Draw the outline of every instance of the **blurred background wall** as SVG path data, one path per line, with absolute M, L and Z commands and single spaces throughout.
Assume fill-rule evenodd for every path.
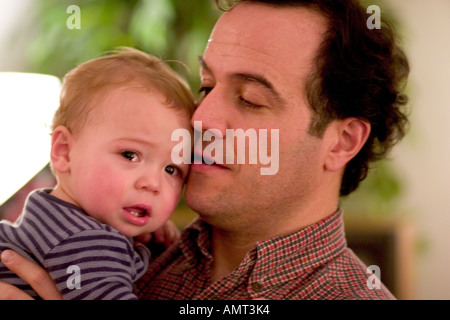
M 375 169 L 356 194 L 342 202 L 348 219 L 361 221 L 392 220 L 407 221 L 414 231 L 413 277 L 409 279 L 412 299 L 450 299 L 450 254 L 448 249 L 450 239 L 450 168 L 450 0 L 372 0 L 364 3 L 380 5 L 383 9 L 382 13 L 391 16 L 395 20 L 411 65 L 411 74 L 406 90 L 410 98 L 409 102 L 411 126 L 409 134 L 394 150 L 389 160 L 383 162 Z M 68 71 L 79 64 L 117 46 L 133 46 L 166 59 L 182 61 L 185 65 L 178 63 L 170 64 L 189 81 L 194 92 L 198 90 L 198 70 L 197 57 L 202 53 L 210 31 L 219 14 L 208 1 L 162 0 L 101 1 L 25 0 L 0 0 L 0 71 L 40 72 L 61 77 Z M 65 11 L 71 3 L 80 6 L 81 20 L 80 29 L 69 29 L 66 23 L 71 14 Z M 1 150 L 1 158 L 6 158 L 7 150 Z M 0 183 L 7 183 L 0 176 Z M 6 164 L 0 160 L 0 165 Z
M 427 299 L 450 299 L 450 276 L 448 272 L 450 265 L 450 202 L 448 201 L 450 193 L 450 0 L 392 0 L 389 4 L 402 26 L 404 41 L 411 63 L 411 74 L 408 92 L 411 100 L 411 133 L 398 147 L 393 154 L 395 165 L 401 177 L 404 188 L 398 207 L 412 216 L 423 244 L 418 256 L 417 267 L 417 297 Z

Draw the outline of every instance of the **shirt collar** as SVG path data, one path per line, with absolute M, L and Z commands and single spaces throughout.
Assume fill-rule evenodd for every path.
M 208 259 L 213 259 L 210 253 L 211 233 L 211 226 L 199 218 L 197 218 L 188 226 L 182 234 L 181 238 L 181 242 L 180 249 L 183 254 L 188 260 L 192 257 L 198 257 L 198 253 L 199 253 Z
M 247 270 L 252 269 L 250 279 L 252 283 L 259 283 L 270 286 L 278 284 L 303 275 L 305 277 L 319 266 L 334 258 L 345 249 L 346 245 L 342 209 L 314 224 L 293 233 L 281 236 L 257 243 L 256 247 L 249 252 L 235 272 Z M 209 261 L 213 261 L 210 253 L 211 237 L 211 226 L 198 218 L 188 227 L 183 235 L 183 240 L 180 248 L 187 259 L 202 256 Z
M 257 244 L 255 249 L 256 253 L 256 262 L 250 280 L 253 283 L 257 283 L 264 284 L 266 287 L 284 282 L 294 278 L 305 277 L 322 265 L 334 258 L 346 248 L 346 243 L 342 210 L 340 210 L 335 213 L 323 219 L 316 223 L 291 234 L 280 236 Z

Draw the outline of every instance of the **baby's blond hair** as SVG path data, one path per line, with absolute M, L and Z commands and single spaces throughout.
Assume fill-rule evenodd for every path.
M 193 96 L 186 82 L 163 61 L 155 57 L 133 48 L 123 47 L 111 54 L 91 60 L 80 65 L 66 74 L 64 78 L 60 98 L 60 105 L 53 118 L 52 131 L 58 126 L 66 126 L 73 134 L 85 125 L 90 112 L 95 105 L 95 99 L 103 90 L 129 86 L 136 84 L 144 89 L 157 90 L 165 96 L 167 105 L 185 111 L 189 118 L 193 114 L 195 105 Z

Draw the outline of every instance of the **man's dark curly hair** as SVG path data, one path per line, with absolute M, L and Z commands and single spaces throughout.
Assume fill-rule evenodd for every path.
M 308 101 L 314 113 L 309 133 L 321 138 L 329 122 L 354 116 L 371 124 L 371 132 L 366 143 L 360 151 L 346 166 L 341 184 L 340 195 L 344 196 L 351 193 L 367 175 L 370 163 L 383 158 L 396 143 L 404 136 L 408 121 L 403 108 L 407 101 L 407 96 L 401 93 L 409 72 L 409 66 L 406 56 L 398 45 L 392 25 L 382 18 L 381 29 L 369 29 L 365 23 L 369 17 L 364 7 L 356 0 L 240 0 L 227 2 L 228 6 L 240 2 L 249 2 L 262 3 L 275 7 L 299 6 L 312 9 L 328 19 L 328 28 L 316 57 L 315 65 L 309 77 L 306 88 Z M 217 5 L 223 9 L 221 0 L 216 0 Z

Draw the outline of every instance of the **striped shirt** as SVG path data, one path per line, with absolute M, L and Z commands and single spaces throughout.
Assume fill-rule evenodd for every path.
M 59 199 L 49 194 L 50 190 L 36 190 L 29 195 L 25 204 L 24 211 L 14 224 L 4 220 L 0 224 L 0 251 L 8 248 L 17 252 L 45 268 L 54 280 L 64 299 L 73 300 L 84 299 L 88 300 L 99 299 L 109 300 L 116 299 L 138 299 L 134 293 L 134 282 L 142 276 L 147 270 L 150 256 L 149 250 L 142 245 L 133 248 L 133 241 L 111 227 L 98 222 L 76 206 Z M 0 263 L 0 281 L 8 282 L 27 292 L 34 297 L 38 298 L 35 292 L 24 282 L 8 270 Z
M 137 283 L 140 299 L 208 299 L 215 300 L 234 299 L 238 300 L 247 299 L 291 300 L 304 299 L 318 300 L 329 299 L 343 300 L 366 299 L 396 299 L 383 284 L 371 287 L 368 283 L 369 274 L 366 267 L 347 246 L 345 236 L 342 215 L 342 210 L 314 224 L 296 232 L 258 243 L 254 249 L 249 251 L 241 263 L 233 272 L 212 284 L 210 278 L 213 259 L 210 252 L 211 242 L 211 226 L 200 220 L 195 221 L 182 235 L 180 245 L 171 247 L 152 262 L 152 267 Z

